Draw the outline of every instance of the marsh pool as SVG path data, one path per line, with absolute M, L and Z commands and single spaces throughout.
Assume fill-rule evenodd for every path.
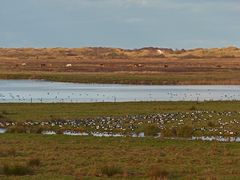
M 240 100 L 240 86 L 236 85 L 131 85 L 109 84 L 94 84 L 72 83 L 54 82 L 39 80 L 0 80 L 0 103 L 27 103 L 36 102 L 40 103 L 73 102 L 120 102 L 143 101 L 214 101 L 219 101 Z

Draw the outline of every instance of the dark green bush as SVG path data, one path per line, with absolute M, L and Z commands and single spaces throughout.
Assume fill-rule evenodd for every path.
M 1 113 L 1 114 L 6 115 L 11 114 L 9 113 L 5 110 L 4 109 Z
M 188 125 L 185 125 L 183 126 L 179 128 L 178 127 L 177 133 L 178 137 L 191 137 L 193 134 L 193 127 L 192 127 Z
M 12 127 L 9 127 L 7 130 L 8 133 L 26 133 L 27 132 L 27 128 L 23 126 L 16 126 Z
M 160 129 L 155 125 L 147 125 L 143 127 L 143 131 L 145 136 L 157 136 L 160 131 Z
M 206 124 L 210 127 L 215 127 L 216 126 L 214 122 L 210 121 Z
M 171 128 L 167 128 L 162 131 L 161 134 L 164 137 L 191 137 L 193 134 L 193 127 L 188 125 L 183 125 L 185 126 Z
M 10 176 L 22 176 L 32 174 L 32 169 L 26 166 L 20 165 L 15 165 L 11 166 L 7 165 L 4 165 L 3 168 L 3 174 Z
M 161 136 L 166 137 L 177 137 L 178 135 L 178 129 L 175 127 L 171 128 L 167 128 L 163 130 L 162 129 Z
M 2 114 L 0 112 L 0 120 L 4 120 L 6 117 Z
M 111 177 L 117 174 L 121 174 L 123 172 L 121 168 L 116 166 L 105 166 L 101 168 L 101 173 L 108 176 L 109 177 Z
M 193 106 L 189 109 L 192 111 L 196 111 L 197 109 L 197 107 L 195 106 Z

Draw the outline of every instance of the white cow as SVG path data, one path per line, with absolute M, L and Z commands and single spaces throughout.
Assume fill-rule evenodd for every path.
M 165 53 L 161 50 L 157 50 L 158 54 L 163 55 Z

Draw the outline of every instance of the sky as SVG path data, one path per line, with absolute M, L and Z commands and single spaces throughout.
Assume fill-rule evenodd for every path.
M 129 48 L 131 49 L 145 47 L 162 47 L 179 49 L 183 48 L 188 49 L 201 47 L 206 48 L 215 47 L 240 46 L 240 0 L 0 0 L 0 47 L 90 47 L 112 47 Z

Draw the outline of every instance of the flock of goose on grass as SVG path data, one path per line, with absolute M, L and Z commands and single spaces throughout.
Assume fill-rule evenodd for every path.
M 193 135 L 202 136 L 213 136 L 234 137 L 238 137 L 240 134 L 240 112 L 233 111 L 235 112 L 198 111 L 193 111 L 189 112 L 177 112 L 161 113 L 146 115 L 131 115 L 116 117 L 103 117 L 87 118 L 72 120 L 65 120 L 61 119 L 57 120 L 41 121 L 34 121 L 16 122 L 6 121 L 0 120 L 0 128 L 4 128 L 9 129 L 16 127 L 23 127 L 26 129 L 37 128 L 41 128 L 42 132 L 48 133 L 49 134 L 57 132 L 62 134 L 83 135 L 108 136 L 119 136 L 123 135 L 138 136 L 139 133 L 144 132 L 144 127 L 149 126 L 156 126 L 159 130 L 159 134 L 166 129 L 181 128 L 187 125 L 193 128 Z

